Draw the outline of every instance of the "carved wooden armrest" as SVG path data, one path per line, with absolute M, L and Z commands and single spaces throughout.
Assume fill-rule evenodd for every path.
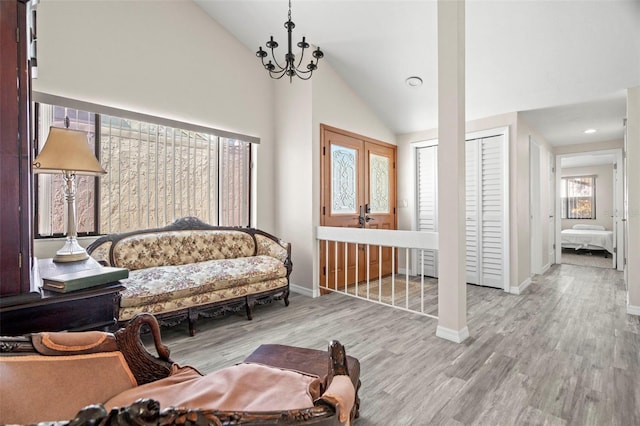
M 170 351 L 161 341 L 159 326 L 155 317 L 149 314 L 140 314 L 135 317 L 123 328 L 114 333 L 103 333 L 104 339 L 107 342 L 85 350 L 78 350 L 74 348 L 56 350 L 55 347 L 43 347 L 42 338 L 46 333 L 36 333 L 24 336 L 10 337 L 0 337 L 0 355 L 21 355 L 36 354 L 52 356 L 71 355 L 115 351 L 121 351 L 139 385 L 157 380 L 166 377 L 170 374 L 173 363 L 170 359 Z M 147 351 L 141 339 L 142 328 L 147 328 L 151 331 L 158 356 L 154 356 Z M 49 333 L 67 336 L 72 333 Z M 97 332 L 85 332 L 88 334 Z
M 170 358 L 170 349 L 162 343 L 159 324 L 153 315 L 145 313 L 141 313 L 132 318 L 126 326 L 114 333 L 119 349 L 123 354 L 139 385 L 152 382 L 166 377 L 170 375 L 173 363 Z M 148 328 L 152 335 L 156 351 L 159 356 L 156 357 L 149 353 L 145 347 L 141 339 L 141 335 L 143 328 Z

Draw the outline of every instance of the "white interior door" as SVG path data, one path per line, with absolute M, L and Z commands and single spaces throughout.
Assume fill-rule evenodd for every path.
M 506 136 L 505 134 L 483 138 L 479 144 L 480 161 L 478 165 L 481 171 L 481 180 L 478 185 L 480 207 L 479 212 L 479 235 L 480 285 L 507 289 L 506 281 L 509 277 L 506 273 L 509 253 L 508 248 L 506 226 L 508 217 L 505 213 L 507 206 L 506 175 L 507 165 L 506 147 L 505 142 Z
M 614 206 L 613 210 L 614 214 L 613 220 L 614 230 L 614 245 L 615 249 L 614 258 L 614 268 L 620 271 L 624 271 L 624 260 L 626 256 L 625 249 L 624 207 L 624 163 L 621 149 L 616 152 L 616 161 L 614 165 L 613 177 L 614 183 Z
M 481 179 L 480 173 L 481 169 L 478 165 L 479 159 L 479 143 L 467 141 L 465 147 L 465 171 L 466 175 L 465 184 L 466 216 L 466 279 L 468 283 L 479 284 L 481 280 L 480 277 L 479 258 L 480 254 L 480 243 L 478 225 L 478 219 L 480 215 L 480 206 L 478 190 L 478 183 Z
M 437 211 L 437 145 L 419 147 L 416 149 L 417 193 L 418 218 L 417 223 L 417 230 L 422 231 L 430 231 L 437 232 L 438 228 Z M 418 259 L 418 263 L 422 265 L 422 271 L 419 267 L 417 273 L 433 277 L 438 277 L 438 254 L 436 250 L 424 250 L 421 259 Z
M 555 252 L 556 248 L 555 233 L 555 156 L 550 152 L 548 153 L 549 175 L 549 208 L 548 214 L 549 218 L 548 227 L 548 260 L 549 266 L 555 263 Z
M 540 148 L 533 138 L 529 137 L 530 161 L 530 172 L 529 176 L 530 186 L 529 208 L 530 218 L 530 251 L 531 273 L 536 274 L 542 273 L 542 246 L 541 203 L 540 172 Z

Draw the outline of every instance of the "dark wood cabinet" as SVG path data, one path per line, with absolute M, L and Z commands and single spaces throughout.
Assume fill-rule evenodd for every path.
M 28 302 L 0 308 L 0 335 L 7 336 L 14 336 L 43 331 L 73 331 L 100 330 L 113 331 L 117 323 L 116 317 L 120 299 L 120 292 L 125 288 L 117 282 L 110 284 L 68 293 L 57 293 L 44 290 L 40 296 Z
M 28 55 L 27 5 L 25 0 L 0 0 L 0 50 L 1 54 L 0 67 L 0 297 L 28 293 L 30 289 L 30 272 L 32 261 L 32 255 L 31 168 L 30 71 Z

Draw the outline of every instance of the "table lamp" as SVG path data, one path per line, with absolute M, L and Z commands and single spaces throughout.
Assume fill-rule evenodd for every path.
M 76 175 L 101 175 L 106 173 L 91 150 L 85 132 L 66 128 L 51 127 L 45 145 L 34 161 L 34 173 L 44 173 L 53 174 L 62 172 L 65 183 L 65 198 L 67 202 L 68 213 L 67 222 L 67 234 L 65 244 L 56 254 L 53 260 L 57 262 L 70 262 L 83 260 L 89 257 L 85 249 L 79 245 L 77 239 L 75 197 L 76 199 Z

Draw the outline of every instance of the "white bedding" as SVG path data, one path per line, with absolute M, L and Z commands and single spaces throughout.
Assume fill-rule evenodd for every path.
M 561 240 L 563 248 L 586 249 L 604 249 L 613 255 L 613 232 L 604 230 L 569 229 L 561 230 Z

